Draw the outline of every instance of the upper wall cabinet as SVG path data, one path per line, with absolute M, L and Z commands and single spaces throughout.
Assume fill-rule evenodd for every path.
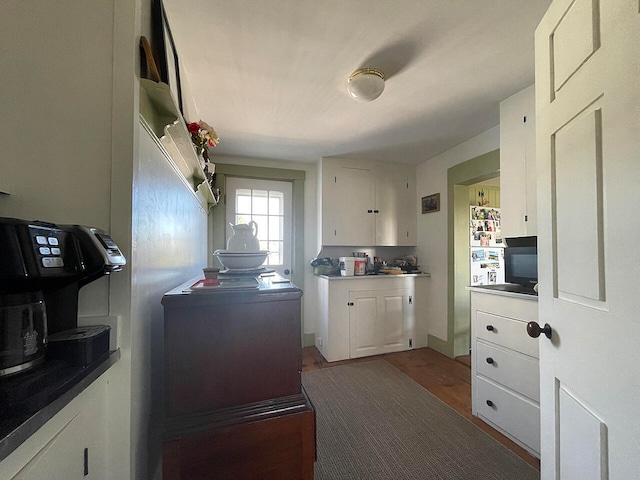
M 535 104 L 534 87 L 533 85 L 500 102 L 500 186 L 502 230 L 503 237 L 533 236 L 537 235 L 537 218 L 535 124 Z
M 416 244 L 417 221 L 416 216 L 415 171 L 413 167 L 404 165 L 331 158 L 322 160 L 321 171 L 321 212 L 322 244 L 329 246 L 411 246 Z

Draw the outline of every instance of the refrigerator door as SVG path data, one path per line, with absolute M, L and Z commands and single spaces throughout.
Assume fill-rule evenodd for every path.
M 490 247 L 503 246 L 502 239 L 501 230 L 500 209 L 487 207 L 475 206 L 470 206 L 470 246 Z
M 470 284 L 473 286 L 482 285 L 501 284 L 505 283 L 504 270 L 504 249 L 501 247 L 490 248 L 476 247 L 471 246 L 470 249 Z

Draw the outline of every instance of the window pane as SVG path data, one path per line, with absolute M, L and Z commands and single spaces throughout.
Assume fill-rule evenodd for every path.
M 271 191 L 269 197 L 269 215 L 283 215 L 284 201 L 282 192 Z
M 268 214 L 268 191 L 264 190 L 253 190 L 252 207 L 252 214 L 261 214 L 265 215 Z
M 283 263 L 282 256 L 282 242 L 269 242 L 268 244 L 269 248 L 268 249 L 270 253 L 268 256 L 268 265 L 280 265 Z
M 251 220 L 251 216 L 247 214 L 248 215 L 242 214 L 238 214 L 237 216 L 236 214 L 235 224 L 248 224 Z
M 269 240 L 283 240 L 283 217 L 271 216 L 269 219 Z
M 246 189 L 237 189 L 236 192 L 236 214 L 251 214 L 251 191 Z
M 259 240 L 264 241 L 268 240 L 268 217 L 264 215 L 257 215 L 253 214 L 252 220 L 256 222 L 258 229 L 258 234 L 257 236 Z

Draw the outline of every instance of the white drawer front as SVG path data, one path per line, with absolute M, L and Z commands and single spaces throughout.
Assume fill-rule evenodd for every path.
M 501 387 L 477 376 L 476 380 L 477 388 L 477 399 L 478 415 L 499 427 L 530 448 L 539 455 L 540 449 L 540 413 L 537 405 L 515 395 Z M 491 402 L 491 406 L 486 402 Z
M 536 359 L 516 353 L 478 341 L 475 345 L 474 360 L 476 364 L 476 372 L 533 400 L 539 403 L 539 364 Z
M 475 321 L 475 332 L 477 337 L 536 358 L 539 356 L 538 351 L 539 350 L 538 339 L 528 336 L 526 329 L 526 323 L 515 319 L 494 315 L 481 311 L 477 311 Z

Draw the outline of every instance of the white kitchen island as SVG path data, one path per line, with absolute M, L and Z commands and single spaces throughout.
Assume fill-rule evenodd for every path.
M 426 291 L 429 274 L 403 274 L 398 275 L 332 276 L 318 276 L 319 322 L 316 331 L 315 345 L 328 362 L 405 350 L 426 346 L 426 322 L 424 318 L 426 311 Z

